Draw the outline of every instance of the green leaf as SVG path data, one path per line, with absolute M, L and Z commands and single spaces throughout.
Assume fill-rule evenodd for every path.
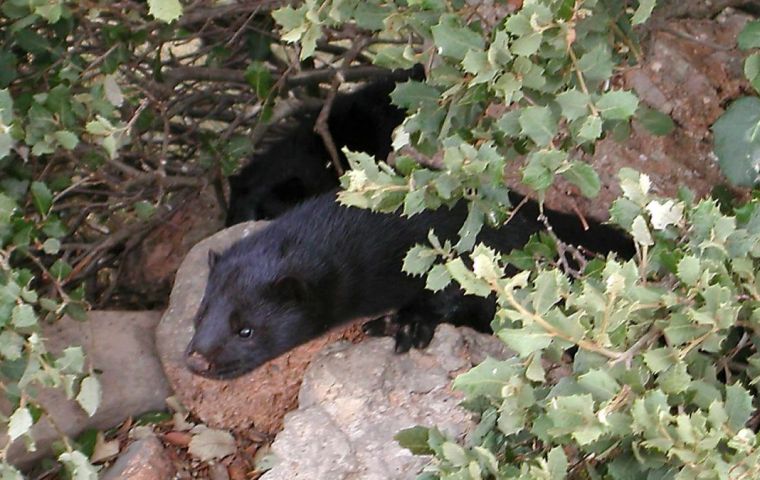
M 746 77 L 750 82 L 755 90 L 760 93 L 760 53 L 754 53 L 746 58 L 744 65 L 744 73 Z
M 522 329 L 502 329 L 497 332 L 497 336 L 510 348 L 516 352 L 519 356 L 524 358 L 537 351 L 544 349 L 550 345 L 552 341 L 552 336 L 544 332 L 531 331 L 524 328 Z
M 149 10 L 149 14 L 161 21 L 169 23 L 179 18 L 182 13 L 182 6 L 178 0 L 148 0 Z
M 638 107 L 639 101 L 635 94 L 629 91 L 616 90 L 603 94 L 596 103 L 596 106 L 603 118 L 609 120 L 626 120 L 633 116 Z
M 586 373 L 578 377 L 578 384 L 591 394 L 598 401 L 605 401 L 614 397 L 620 390 L 620 385 L 615 378 L 610 375 L 609 371 L 602 369 L 591 369 Z
M 509 383 L 518 373 L 518 364 L 514 358 L 507 360 L 496 360 L 488 356 L 483 362 L 455 378 L 452 385 L 453 389 L 465 392 L 468 398 L 472 398 L 480 396 L 484 396 L 495 399 L 500 398 L 503 387 Z
M 637 25 L 645 22 L 650 16 L 656 3 L 656 0 L 639 0 L 639 4 L 631 19 L 631 25 Z
M 44 252 L 51 255 L 58 253 L 60 249 L 61 245 L 60 239 L 53 238 L 49 238 L 43 243 L 42 247 Z
M 72 132 L 64 130 L 54 132 L 53 136 L 58 142 L 63 147 L 68 150 L 72 150 L 76 147 L 79 142 L 78 136 Z
M 682 258 L 678 265 L 678 276 L 681 281 L 690 286 L 696 285 L 700 277 L 701 273 L 700 261 L 696 256 L 688 255 Z
M 601 187 L 601 183 L 598 175 L 594 169 L 587 163 L 579 161 L 573 161 L 568 169 L 562 172 L 562 176 L 572 183 L 580 188 L 582 194 L 589 198 L 593 198 L 597 196 Z
M 754 20 L 747 23 L 743 29 L 739 34 L 737 38 L 737 44 L 740 49 L 745 50 L 755 48 L 760 48 L 760 20 Z
M 585 77 L 590 80 L 597 81 L 605 80 L 611 77 L 614 65 L 612 59 L 612 55 L 609 46 L 603 42 L 599 42 L 596 46 L 581 57 L 578 62 L 578 66 Z
M 452 58 L 456 60 L 462 60 L 469 50 L 482 50 L 484 46 L 484 39 L 482 35 L 462 25 L 459 15 L 448 14 L 442 16 L 439 23 L 431 28 L 434 43 L 441 55 Z
M 675 128 L 675 124 L 670 116 L 657 110 L 641 105 L 637 111 L 636 118 L 650 133 L 659 136 L 664 136 L 670 134 Z
M 444 265 L 438 264 L 432 267 L 428 273 L 426 281 L 426 288 L 435 292 L 439 291 L 448 286 L 451 281 L 451 277 L 448 271 Z
M 33 326 L 37 324 L 37 317 L 32 306 L 27 304 L 22 304 L 14 306 L 11 317 L 13 325 L 18 328 L 25 328 Z
M 99 380 L 95 376 L 91 375 L 84 378 L 81 383 L 79 392 L 76 397 L 76 400 L 89 416 L 92 417 L 96 412 L 102 398 L 102 392 Z
M 542 151 L 532 152 L 528 155 L 527 164 L 524 169 L 522 180 L 528 186 L 540 192 L 544 191 L 552 185 L 554 178 L 554 174 L 566 159 L 567 153 L 560 150 L 540 150 Z
M 422 245 L 414 245 L 406 254 L 403 263 L 402 270 L 409 274 L 417 276 L 427 273 L 437 257 L 436 251 Z
M 404 429 L 398 432 L 393 438 L 398 442 L 400 446 L 407 449 L 414 455 L 430 455 L 434 453 L 428 444 L 429 434 L 429 429 L 421 426 L 415 426 L 410 428 Z
M 90 464 L 89 460 L 82 452 L 74 450 L 74 451 L 62 453 L 57 459 L 64 465 L 72 480 L 98 480 L 97 468 Z
M 414 81 L 411 80 L 406 82 L 397 84 L 390 96 L 393 103 L 398 106 L 407 109 L 416 109 L 423 106 L 436 106 L 441 96 L 439 90 L 432 86 L 422 82 Z
M 653 245 L 654 243 L 651 234 L 644 218 L 640 215 L 633 220 L 632 226 L 631 233 L 634 239 L 638 244 L 643 245 Z
M 572 121 L 585 115 L 588 113 L 589 96 L 583 93 L 574 88 L 573 88 L 557 95 L 556 99 L 560 106 L 562 111 L 562 115 L 569 120 Z
M 37 209 L 42 215 L 46 215 L 49 211 L 52 205 L 53 195 L 45 183 L 36 181 L 31 184 L 30 190 L 32 194 L 34 204 Z
M 546 146 L 550 144 L 557 132 L 557 123 L 549 107 L 543 106 L 532 106 L 524 109 L 520 115 L 519 122 L 522 129 L 522 133 L 528 136 L 535 143 L 540 146 Z
M 654 373 L 659 373 L 666 370 L 674 365 L 677 361 L 677 357 L 671 349 L 663 347 L 646 351 L 643 355 L 644 361 L 649 369 Z
M 733 431 L 737 431 L 745 425 L 754 411 L 752 403 L 752 397 L 748 391 L 738 383 L 726 386 L 726 397 L 725 408 L 728 415 L 728 425 Z
M 556 446 L 550 450 L 547 456 L 547 464 L 549 469 L 550 479 L 562 479 L 566 477 L 568 466 L 568 461 L 563 449 L 561 446 Z
M 744 97 L 733 102 L 726 112 L 713 124 L 712 128 L 714 135 L 714 150 L 717 157 L 722 171 L 733 185 L 751 187 L 760 179 L 760 100 L 756 97 Z
M 468 459 L 466 453 L 463 448 L 456 444 L 451 442 L 444 442 L 441 447 L 442 449 L 443 457 L 449 461 L 452 465 L 457 466 L 462 466 L 468 464 Z
M 32 415 L 26 407 L 20 407 L 15 410 L 9 418 L 8 429 L 7 433 L 11 442 L 17 438 L 29 432 L 33 424 Z
M 522 36 L 513 42 L 511 46 L 511 50 L 514 54 L 526 57 L 533 55 L 538 51 L 541 45 L 542 37 L 541 32 L 531 32 Z
M 151 218 L 156 211 L 156 207 L 150 202 L 142 200 L 135 203 L 133 206 L 138 217 L 143 220 L 147 220 Z
M 581 140 L 588 141 L 593 141 L 599 138 L 602 134 L 603 121 L 598 115 L 589 115 L 582 123 L 578 131 L 578 136 Z

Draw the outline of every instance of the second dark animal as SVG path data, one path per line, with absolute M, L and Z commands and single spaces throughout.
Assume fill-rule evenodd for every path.
M 194 373 L 215 378 L 228 378 L 240 375 L 339 325 L 360 317 L 376 317 L 397 309 L 396 349 L 403 352 L 412 346 L 423 348 L 431 341 L 436 323 L 444 322 L 469 325 L 487 331 L 495 310 L 495 299 L 466 296 L 454 286 L 436 294 L 424 289 L 425 280 L 401 272 L 402 258 L 413 244 L 426 242 L 429 230 L 433 229 L 439 238 L 454 240 L 466 216 L 466 207 L 462 202 L 450 210 L 445 208 L 425 212 L 410 218 L 338 205 L 333 192 L 303 203 L 273 221 L 263 229 L 237 242 L 225 252 L 209 254 L 210 272 L 203 300 L 195 319 L 195 333 L 186 351 L 187 364 Z M 633 256 L 633 246 L 628 238 L 613 228 L 595 223 L 585 232 L 575 216 L 549 211 L 547 215 L 557 235 L 566 242 L 580 245 L 602 254 L 617 250 L 624 256 Z M 544 228 L 536 203 L 528 200 L 506 225 L 498 229 L 483 229 L 477 240 L 504 252 L 523 246 L 531 235 Z
M 272 219 L 307 199 L 335 189 L 339 184 L 338 177 L 330 161 L 330 156 L 321 137 L 314 130 L 314 125 L 321 108 L 303 108 L 299 113 L 297 123 L 281 128 L 282 132 L 269 139 L 262 148 L 239 173 L 229 178 L 231 195 L 227 218 L 227 226 L 249 220 Z M 389 96 L 398 81 L 413 79 L 420 80 L 424 77 L 421 65 L 409 70 L 389 71 L 387 76 L 375 80 L 351 93 L 342 93 L 336 96 L 328 120 L 328 129 L 339 152 L 344 146 L 353 151 L 366 152 L 383 161 L 390 154 L 392 132 L 404 119 L 405 112 L 392 104 Z M 344 156 L 339 153 L 344 170 L 348 166 Z

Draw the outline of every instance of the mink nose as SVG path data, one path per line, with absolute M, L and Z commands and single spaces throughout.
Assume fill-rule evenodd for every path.
M 185 361 L 189 369 L 195 373 L 203 374 L 208 372 L 211 368 L 211 364 L 203 355 L 196 351 L 189 351 L 186 355 Z

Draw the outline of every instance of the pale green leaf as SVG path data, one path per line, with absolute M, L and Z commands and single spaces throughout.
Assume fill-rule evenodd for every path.
M 522 129 L 522 133 L 530 138 L 535 143 L 540 146 L 544 146 L 549 145 L 556 134 L 557 130 L 557 123 L 549 107 L 535 106 L 524 108 L 520 115 L 519 122 Z
M 737 431 L 745 425 L 754 411 L 752 401 L 752 397 L 748 391 L 738 383 L 726 386 L 726 396 L 725 409 L 728 416 L 728 425 L 733 431 Z
M 76 397 L 76 400 L 85 412 L 91 417 L 95 414 L 102 398 L 102 392 L 99 380 L 95 376 L 91 375 L 84 378 L 81 383 L 79 392 Z
M 33 424 L 33 420 L 30 411 L 25 407 L 20 407 L 15 410 L 8 419 L 8 435 L 12 441 L 29 432 Z
M 754 20 L 747 23 L 737 37 L 737 44 L 739 48 L 745 50 L 755 48 L 760 48 L 760 20 Z
M 656 0 L 639 0 L 639 4 L 631 19 L 632 25 L 637 25 L 645 22 L 650 16 L 656 4 Z
M 149 14 L 161 21 L 169 23 L 179 18 L 182 13 L 182 6 L 179 0 L 148 0 Z
M 466 55 L 468 50 L 482 50 L 484 46 L 484 39 L 482 35 L 461 24 L 460 16 L 448 14 L 442 16 L 438 24 L 431 28 L 434 43 L 438 49 L 441 55 L 452 58 L 456 60 L 462 60 Z
M 525 329 L 502 329 L 497 332 L 497 336 L 510 348 L 516 352 L 523 358 L 537 351 L 544 349 L 550 345 L 553 337 L 547 333 L 532 331 Z
M 626 120 L 633 116 L 637 110 L 639 101 L 635 94 L 628 91 L 617 90 L 603 94 L 596 103 L 597 108 L 604 119 L 613 120 Z

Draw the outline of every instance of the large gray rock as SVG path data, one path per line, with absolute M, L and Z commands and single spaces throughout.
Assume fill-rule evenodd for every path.
M 278 464 L 260 480 L 341 479 L 384 480 L 413 479 L 427 462 L 427 458 L 415 456 L 398 445 L 393 438 L 398 431 L 415 425 L 436 426 L 454 437 L 461 437 L 475 425 L 472 414 L 458 405 L 462 397 L 448 387 L 452 379 L 483 360 L 487 355 L 504 359 L 508 354 L 502 343 L 492 336 L 477 333 L 467 328 L 455 328 L 449 325 L 440 325 L 429 348 L 398 355 L 393 353 L 393 340 L 389 338 L 373 338 L 356 345 L 337 343 L 324 350 L 311 364 L 304 378 L 299 397 L 299 409 L 286 415 L 284 429 L 277 437 L 271 448 Z
M 72 438 L 89 428 L 106 429 L 117 425 L 130 416 L 135 416 L 148 411 L 165 409 L 165 398 L 171 395 L 171 390 L 161 368 L 154 346 L 154 330 L 160 318 L 160 312 L 148 311 L 136 312 L 90 311 L 86 322 L 65 318 L 52 325 L 44 327 L 42 334 L 50 351 L 56 353 L 71 345 L 81 345 L 87 354 L 88 360 L 95 370 L 101 372 L 99 378 L 102 389 L 102 400 L 94 417 L 88 417 L 75 401 L 67 399 L 61 390 L 43 390 L 36 399 L 51 414 L 59 429 Z M 11 462 L 25 469 L 37 459 L 50 454 L 51 443 L 60 437 L 49 421 L 43 418 L 32 430 L 38 450 L 27 453 L 20 438 L 10 447 L 9 458 Z

